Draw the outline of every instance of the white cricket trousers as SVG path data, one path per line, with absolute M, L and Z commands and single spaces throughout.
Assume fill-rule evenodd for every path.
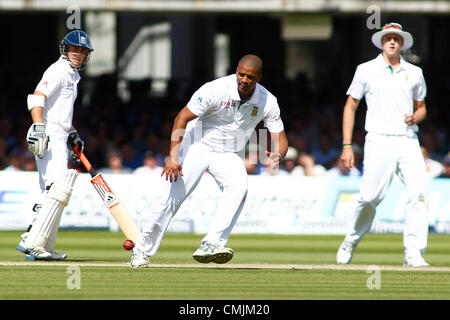
M 46 187 L 48 186 L 65 173 L 68 171 L 68 159 L 69 153 L 67 143 L 68 132 L 56 126 L 48 125 L 46 126 L 46 133 L 49 137 L 49 149 L 44 154 L 42 159 L 36 156 L 36 163 L 39 174 L 39 181 L 42 193 L 44 192 Z
M 189 148 L 182 164 L 183 176 L 178 176 L 177 182 L 169 183 L 163 175 L 161 198 L 154 212 L 150 213 L 149 221 L 144 226 L 142 236 L 136 241 L 136 248 L 142 251 L 149 256 L 153 256 L 157 251 L 169 224 L 183 202 L 192 192 L 196 187 L 205 171 L 210 173 L 218 185 L 222 193 L 217 212 L 211 212 L 214 217 L 209 231 L 202 240 L 221 245 L 225 245 L 244 205 L 247 194 L 248 178 L 243 161 L 237 153 L 225 152 L 215 152 L 207 150 L 200 144 L 193 144 Z
M 403 239 L 405 251 L 417 252 L 418 249 L 423 254 L 427 245 L 428 227 L 426 197 L 426 176 L 425 165 L 417 136 L 410 137 L 403 135 L 387 135 L 367 133 L 364 149 L 364 169 L 360 187 L 360 192 L 355 199 L 354 206 L 354 219 L 352 228 L 344 240 L 356 245 L 370 229 L 374 219 L 376 208 L 383 199 L 395 173 L 406 186 L 407 196 L 407 203 L 405 209 L 405 219 Z

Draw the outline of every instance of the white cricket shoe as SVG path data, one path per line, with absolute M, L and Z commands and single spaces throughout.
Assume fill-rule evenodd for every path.
M 49 260 L 61 261 L 65 260 L 67 258 L 67 254 L 65 253 L 59 253 L 53 250 L 51 252 L 51 259 Z
M 59 261 L 63 261 L 67 258 L 67 254 L 65 253 L 59 253 L 53 250 L 50 252 L 51 256 L 52 257 L 45 259 L 40 259 L 28 254 L 26 256 L 26 260 L 32 261 L 37 260 L 44 260 Z
M 344 240 L 340 247 L 339 248 L 336 256 L 336 260 L 338 264 L 348 264 L 350 263 L 352 259 L 353 253 L 356 247 L 356 245 L 350 242 Z
M 194 252 L 193 257 L 197 262 L 202 263 L 208 263 L 213 262 L 219 264 L 226 263 L 231 260 L 234 254 L 233 249 L 222 246 L 217 244 L 213 244 L 208 242 L 202 242 L 201 246 Z
M 48 260 L 51 258 L 52 254 L 44 249 L 43 247 L 39 246 L 33 247 L 35 248 L 27 248 L 23 240 L 17 245 L 16 249 L 30 256 L 34 257 L 34 260 Z
M 133 251 L 131 258 L 130 265 L 132 268 L 147 267 L 149 262 L 149 256 L 146 255 L 146 254 L 135 247 L 134 246 Z
M 416 253 L 412 254 L 405 253 L 404 266 L 417 267 L 429 267 L 429 265 L 423 258 L 420 253 Z

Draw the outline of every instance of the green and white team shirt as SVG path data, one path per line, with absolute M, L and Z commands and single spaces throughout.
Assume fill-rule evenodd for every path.
M 418 130 L 417 124 L 409 127 L 404 121 L 404 115 L 414 113 L 414 101 L 424 101 L 427 89 L 421 68 L 415 66 L 401 58 L 399 67 L 395 70 L 388 64 L 385 61 L 381 53 L 376 58 L 367 62 L 360 64 L 357 68 L 352 82 L 346 94 L 350 95 L 354 98 L 360 100 L 365 96 L 367 107 L 367 111 L 365 123 L 365 128 L 367 132 L 383 134 L 407 135 Z
M 202 143 L 208 150 L 220 152 L 239 152 L 244 148 L 258 123 L 262 121 L 269 132 L 274 133 L 282 132 L 284 128 L 280 115 L 280 109 L 276 97 L 258 83 L 253 94 L 247 101 L 241 101 L 238 91 L 237 75 L 233 74 L 212 81 L 205 84 L 194 93 L 187 105 L 188 109 L 199 117 L 189 123 L 184 140 L 190 140 L 190 143 Z

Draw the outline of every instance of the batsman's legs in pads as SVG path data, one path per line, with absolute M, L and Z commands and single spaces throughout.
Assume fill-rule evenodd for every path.
M 48 133 L 51 137 L 51 141 L 49 145 L 49 149 L 45 152 L 42 159 L 37 157 L 36 158 L 36 162 L 39 173 L 39 181 L 42 192 L 42 198 L 39 210 L 36 210 L 36 213 L 31 225 L 28 228 L 27 232 L 22 235 L 22 240 L 18 247 L 24 245 L 32 228 L 36 223 L 40 215 L 41 220 L 44 218 L 40 214 L 45 201 L 48 197 L 49 190 L 53 183 L 67 174 L 67 166 L 68 152 L 66 142 L 67 133 L 61 129 L 48 126 Z M 45 250 L 52 251 L 56 240 L 56 234 L 59 226 L 60 214 L 49 232 L 49 242 L 41 249 Z
M 55 128 L 51 126 L 47 126 L 47 133 L 51 138 L 48 150 L 44 153 L 43 158 L 35 157 L 37 167 L 39 174 L 39 182 L 41 190 L 41 195 L 40 199 L 33 208 L 33 217 L 27 231 L 22 235 L 22 239 L 26 239 L 31 228 L 35 221 L 42 206 L 43 201 L 47 197 L 48 191 L 53 183 L 67 171 L 68 153 L 66 142 L 67 133 L 61 129 Z
M 58 180 L 51 187 L 34 224 L 24 242 L 26 248 L 30 248 L 41 247 L 46 249 L 46 251 L 52 251 L 56 240 L 56 235 L 63 210 L 67 205 L 70 199 L 75 181 L 78 175 L 77 170 L 66 170 L 66 173 Z

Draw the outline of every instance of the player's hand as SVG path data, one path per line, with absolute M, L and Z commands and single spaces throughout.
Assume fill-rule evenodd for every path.
M 416 124 L 417 122 L 417 121 L 414 114 L 405 114 L 404 117 L 404 121 L 408 126 L 412 126 Z
M 48 148 L 49 137 L 45 134 L 45 124 L 41 123 L 33 123 L 30 127 L 27 133 L 27 137 L 28 149 L 34 154 L 38 157 L 42 159 L 45 152 Z
M 175 161 L 170 155 L 169 158 L 164 167 L 162 171 L 161 176 L 165 176 L 166 181 L 175 182 L 178 180 L 178 175 L 179 175 L 183 176 L 181 164 L 177 161 Z
M 268 158 L 269 164 L 270 169 L 274 170 L 278 170 L 279 168 L 281 159 L 281 155 L 278 153 L 271 153 L 273 152 L 266 151 L 265 153 Z
M 354 153 L 352 149 L 353 148 L 344 148 L 342 151 L 340 159 L 341 160 L 345 168 L 350 171 L 353 166 L 354 168 Z

